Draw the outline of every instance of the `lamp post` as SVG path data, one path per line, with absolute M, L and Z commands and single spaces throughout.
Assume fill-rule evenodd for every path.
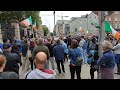
M 54 28 L 55 30 L 55 11 L 53 11 L 54 19 Z M 53 38 L 54 36 L 54 30 L 53 31 Z
M 102 44 L 104 40 L 105 30 L 104 32 L 105 28 L 104 25 L 105 15 L 105 11 L 100 11 L 100 31 L 99 44 L 99 57 L 103 56 L 102 55 Z M 98 70 L 98 79 L 100 79 L 100 74 Z M 99 69 L 100 71 L 100 66 Z

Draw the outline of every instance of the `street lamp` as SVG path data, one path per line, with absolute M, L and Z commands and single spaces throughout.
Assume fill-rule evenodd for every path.
M 54 38 L 54 34 L 55 24 L 55 11 L 53 11 L 54 19 L 54 25 L 53 32 L 53 36 Z

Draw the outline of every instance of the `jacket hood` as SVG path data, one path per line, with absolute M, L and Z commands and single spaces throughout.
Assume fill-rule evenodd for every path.
M 56 74 L 54 70 L 48 70 L 52 72 L 53 73 L 44 72 L 38 69 L 36 69 L 32 71 L 28 74 L 27 79 L 55 79 L 55 76 Z

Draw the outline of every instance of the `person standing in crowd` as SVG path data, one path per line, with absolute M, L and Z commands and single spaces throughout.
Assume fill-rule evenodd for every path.
M 79 45 L 83 52 L 83 57 L 84 63 L 87 63 L 87 59 L 86 54 L 87 50 L 86 52 L 87 48 L 87 46 L 86 42 L 83 35 L 82 37 L 81 35 L 81 41 L 80 39 Z
M 65 73 L 65 70 L 63 62 L 64 60 L 64 49 L 62 45 L 61 46 L 60 41 L 59 38 L 56 42 L 56 45 L 53 49 L 53 51 L 56 63 L 57 63 L 57 68 L 59 72 L 60 77 L 62 75 L 60 65 L 61 63 L 63 73 Z
M 49 70 L 44 68 L 46 67 L 44 67 L 46 62 L 47 62 L 47 55 L 43 52 L 38 52 L 35 57 L 34 61 L 36 66 L 36 70 L 35 68 L 34 70 L 29 72 L 25 75 L 25 79 L 55 79 L 55 76 L 56 74 L 54 70 Z
M 34 60 L 37 53 L 40 52 L 44 52 L 47 56 L 47 61 L 49 59 L 50 55 L 48 47 L 43 44 L 43 39 L 41 39 L 43 38 L 39 39 L 39 43 L 38 46 L 37 46 L 33 49 L 32 58 Z M 49 65 L 48 67 L 48 63 L 49 62 L 45 63 L 45 69 L 48 69 Z
M 54 69 L 55 71 L 54 60 L 53 52 L 54 44 L 52 44 L 52 40 L 49 38 L 48 37 L 48 41 L 46 45 L 48 48 L 50 53 L 50 57 L 48 61 L 48 70 L 49 68 L 49 60 L 51 63 L 53 71 Z
M 33 53 L 33 49 L 35 48 L 35 40 L 31 40 L 30 43 L 29 50 L 30 48 L 31 53 Z M 31 65 L 31 70 L 33 70 L 33 63 L 34 59 L 33 61 L 32 57 L 29 58 Z
M 67 60 L 68 62 L 68 50 L 66 42 L 65 44 L 65 39 L 63 39 L 64 52 L 64 62 L 66 58 Z
M 16 72 L 10 71 L 3 72 L 4 69 L 7 61 L 5 56 L 4 55 L 0 55 L 0 79 L 19 79 L 19 78 L 18 74 L 14 73 Z
M 96 44 L 94 51 L 90 53 L 91 54 L 87 57 L 90 58 L 88 57 L 93 57 L 90 67 L 90 73 L 91 79 L 94 79 L 94 72 L 97 71 L 98 73 L 98 69 L 97 60 L 99 59 L 98 50 L 98 44 Z M 93 54 L 92 55 L 92 53 L 93 53 Z
M 69 37 L 67 39 L 67 45 L 70 49 L 71 43 L 71 36 L 69 34 Z
M 115 56 L 111 49 L 114 47 L 112 46 L 111 42 L 108 41 L 104 41 L 102 45 L 103 55 L 103 56 L 98 59 L 97 64 L 98 65 L 100 65 L 100 74 L 101 72 L 100 78 L 103 79 L 114 79 L 114 74 L 115 60 Z
M 77 79 L 81 79 L 81 65 L 80 66 L 75 66 L 74 62 L 75 62 L 76 59 L 76 53 L 78 54 L 78 56 L 80 56 L 81 58 L 83 58 L 82 52 L 79 46 L 78 41 L 74 39 L 72 40 L 72 42 L 71 42 L 71 49 L 69 50 L 68 56 L 69 56 L 70 59 L 70 65 L 69 66 L 70 68 L 71 79 L 74 79 L 75 76 L 75 71 L 77 76 Z M 75 53 L 75 52 L 77 52 Z
M 13 71 L 17 73 L 19 76 L 19 67 L 18 62 L 20 65 L 21 61 L 20 63 L 20 57 L 15 53 L 11 53 L 12 47 L 10 43 L 5 43 L 7 44 L 3 44 L 3 54 L 6 58 L 7 61 L 5 67 L 4 71 Z
M 113 47 L 113 50 L 115 54 L 115 59 L 117 66 L 117 73 L 114 74 L 119 74 L 120 76 L 120 37 L 118 40 L 118 44 L 117 45 Z
M 29 61 L 26 56 L 28 50 L 29 44 L 28 46 L 28 42 L 29 41 L 25 40 L 22 46 L 22 54 L 23 58 L 22 56 L 23 60 L 22 65 L 22 70 L 28 70 L 29 68 Z
M 11 51 L 12 53 L 16 53 L 20 58 L 20 63 L 22 66 L 21 55 L 20 44 L 17 43 L 17 40 L 15 40 L 12 45 L 12 50 Z

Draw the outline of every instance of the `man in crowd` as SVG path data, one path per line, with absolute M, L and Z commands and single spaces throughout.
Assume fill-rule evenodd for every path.
M 55 69 L 54 62 L 53 49 L 55 45 L 51 43 L 53 42 L 52 41 L 51 38 L 48 38 L 48 41 L 46 45 L 48 48 L 50 53 L 50 57 L 48 61 L 48 70 L 49 68 L 49 60 L 51 62 L 52 68 L 54 71 Z
M 5 43 L 7 44 L 3 44 L 3 55 L 5 55 L 7 61 L 5 66 L 5 70 L 3 71 L 13 71 L 17 73 L 18 75 L 19 73 L 19 67 L 18 62 L 20 64 L 21 63 L 20 58 L 16 53 L 11 53 L 12 47 L 10 43 Z
M 56 42 L 56 46 L 54 47 L 53 51 L 55 58 L 55 60 L 57 64 L 57 66 L 59 73 L 60 77 L 62 75 L 60 65 L 61 63 L 63 73 L 65 73 L 64 64 L 63 65 L 64 57 L 64 49 L 62 45 L 61 46 L 60 41 L 59 38 Z
M 43 44 L 43 39 L 41 39 L 43 38 L 39 39 L 39 45 L 35 47 L 32 54 L 33 60 L 34 60 L 37 53 L 40 52 L 44 52 L 47 56 L 47 61 L 49 59 L 50 55 L 48 47 Z M 49 69 L 48 68 L 48 63 L 45 63 L 45 68 Z
M 35 57 L 34 61 L 36 66 L 36 67 L 37 68 L 32 71 L 28 73 L 27 73 L 25 77 L 27 78 L 25 79 L 55 79 L 55 76 L 56 74 L 54 70 L 49 70 L 44 68 L 46 67 L 44 67 L 46 62 L 47 62 L 47 55 L 43 52 L 38 52 Z

